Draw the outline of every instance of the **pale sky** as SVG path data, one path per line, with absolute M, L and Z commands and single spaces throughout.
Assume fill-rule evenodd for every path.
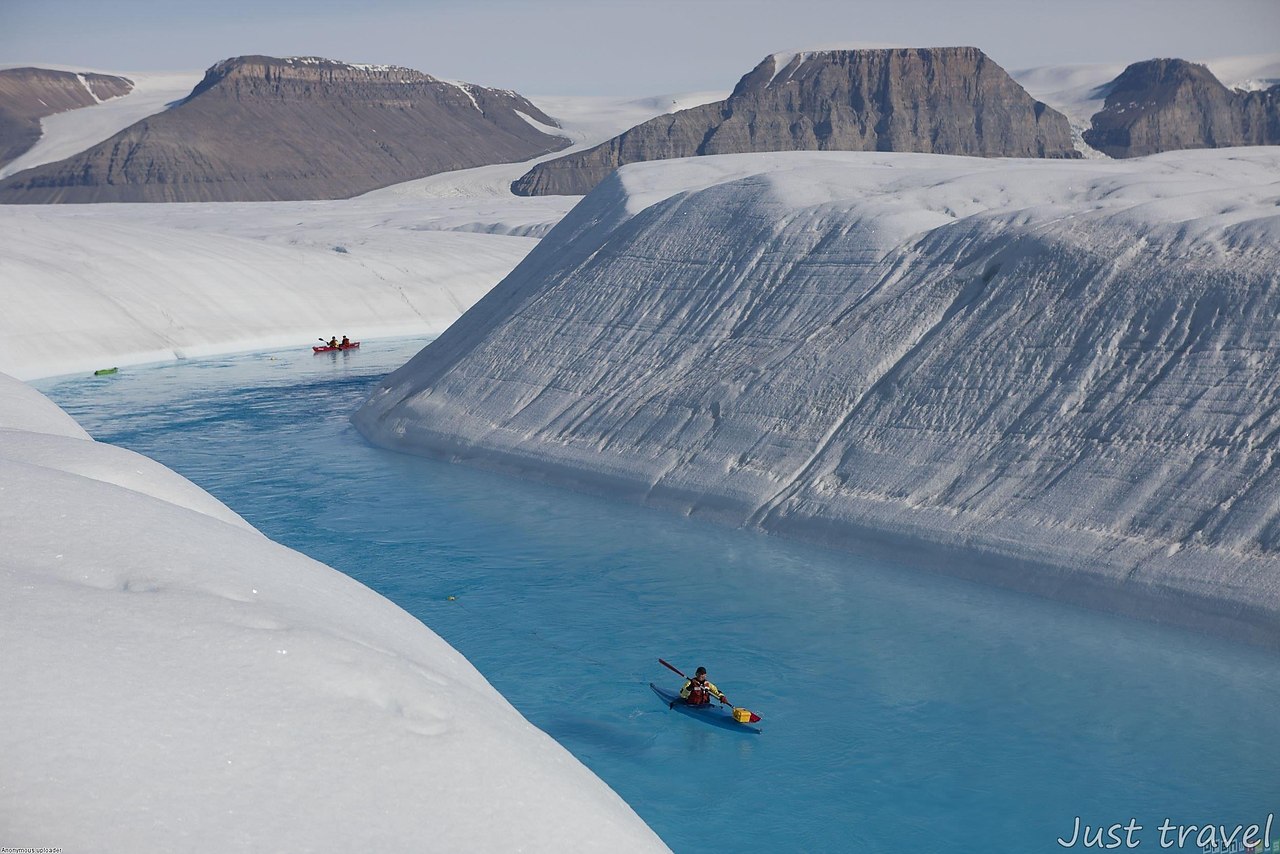
M 538 94 L 645 94 L 728 89 L 765 55 L 778 51 L 858 43 L 920 46 L 977 45 L 1008 70 L 1051 64 L 1130 62 L 1162 55 L 1193 59 L 1275 52 L 1280 41 L 1280 0 L 801 0 L 300 0 L 0 0 L 0 64 L 59 64 L 113 71 L 201 70 L 221 59 L 242 54 L 315 55 L 352 62 L 400 64 L 438 76 Z

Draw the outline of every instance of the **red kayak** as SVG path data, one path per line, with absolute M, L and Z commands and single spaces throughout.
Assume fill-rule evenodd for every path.
M 327 345 L 319 346 L 313 346 L 313 352 L 317 353 L 328 352 L 335 352 L 333 351 L 356 349 L 360 347 L 360 342 L 352 342 L 346 345 L 332 346 Z

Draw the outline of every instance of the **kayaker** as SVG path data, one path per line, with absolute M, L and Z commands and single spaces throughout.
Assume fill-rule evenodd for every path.
M 687 680 L 680 692 L 680 696 L 687 705 L 701 705 L 708 704 L 713 696 L 727 705 L 729 701 L 717 687 L 707 679 L 707 671 L 705 667 L 699 666 L 696 670 L 694 677 Z
M 350 346 L 350 340 L 348 336 L 344 335 L 341 341 L 341 347 L 346 348 Z
M 337 337 L 333 335 L 327 345 L 327 346 L 331 348 L 337 348 L 339 345 Z

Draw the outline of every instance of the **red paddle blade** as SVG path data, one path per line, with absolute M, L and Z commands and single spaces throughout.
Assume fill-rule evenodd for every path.
M 753 723 L 758 722 L 762 720 L 761 716 L 751 711 L 750 718 L 750 722 Z
M 683 678 L 688 678 L 681 671 L 663 659 L 659 658 L 659 662 L 663 665 L 677 674 Z

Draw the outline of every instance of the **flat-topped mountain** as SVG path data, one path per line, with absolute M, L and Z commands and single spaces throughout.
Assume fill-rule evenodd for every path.
M 341 198 L 434 173 L 524 159 L 565 147 L 569 140 L 537 130 L 532 121 L 552 126 L 556 122 L 515 92 L 441 80 L 416 70 L 392 66 L 352 65 L 314 57 L 284 58 L 246 55 L 216 63 L 181 105 L 143 120 L 77 156 L 21 172 L 0 183 L 0 202 L 244 201 Z
M 1129 65 L 1111 85 L 1103 109 L 1093 116 L 1090 129 L 1084 132 L 1084 140 L 1093 147 L 1115 158 L 1132 157 L 1178 149 L 1280 144 L 1280 85 L 1257 91 L 1232 90 L 1223 85 L 1205 66 L 1178 59 L 1153 59 Z
M 0 69 L 0 166 L 10 162 L 35 145 L 41 134 L 40 119 L 46 116 L 87 106 L 129 93 L 133 87 L 132 81 L 122 77 L 93 73 L 78 73 L 31 67 Z
M 1077 157 L 1066 117 L 1032 98 L 997 64 L 975 47 L 822 51 L 770 55 L 744 76 L 728 99 L 656 118 L 591 149 L 539 164 L 513 185 L 513 192 L 525 195 L 585 193 L 621 165 L 642 161 L 728 153 L 813 150 L 902 151 L 997 157 Z

